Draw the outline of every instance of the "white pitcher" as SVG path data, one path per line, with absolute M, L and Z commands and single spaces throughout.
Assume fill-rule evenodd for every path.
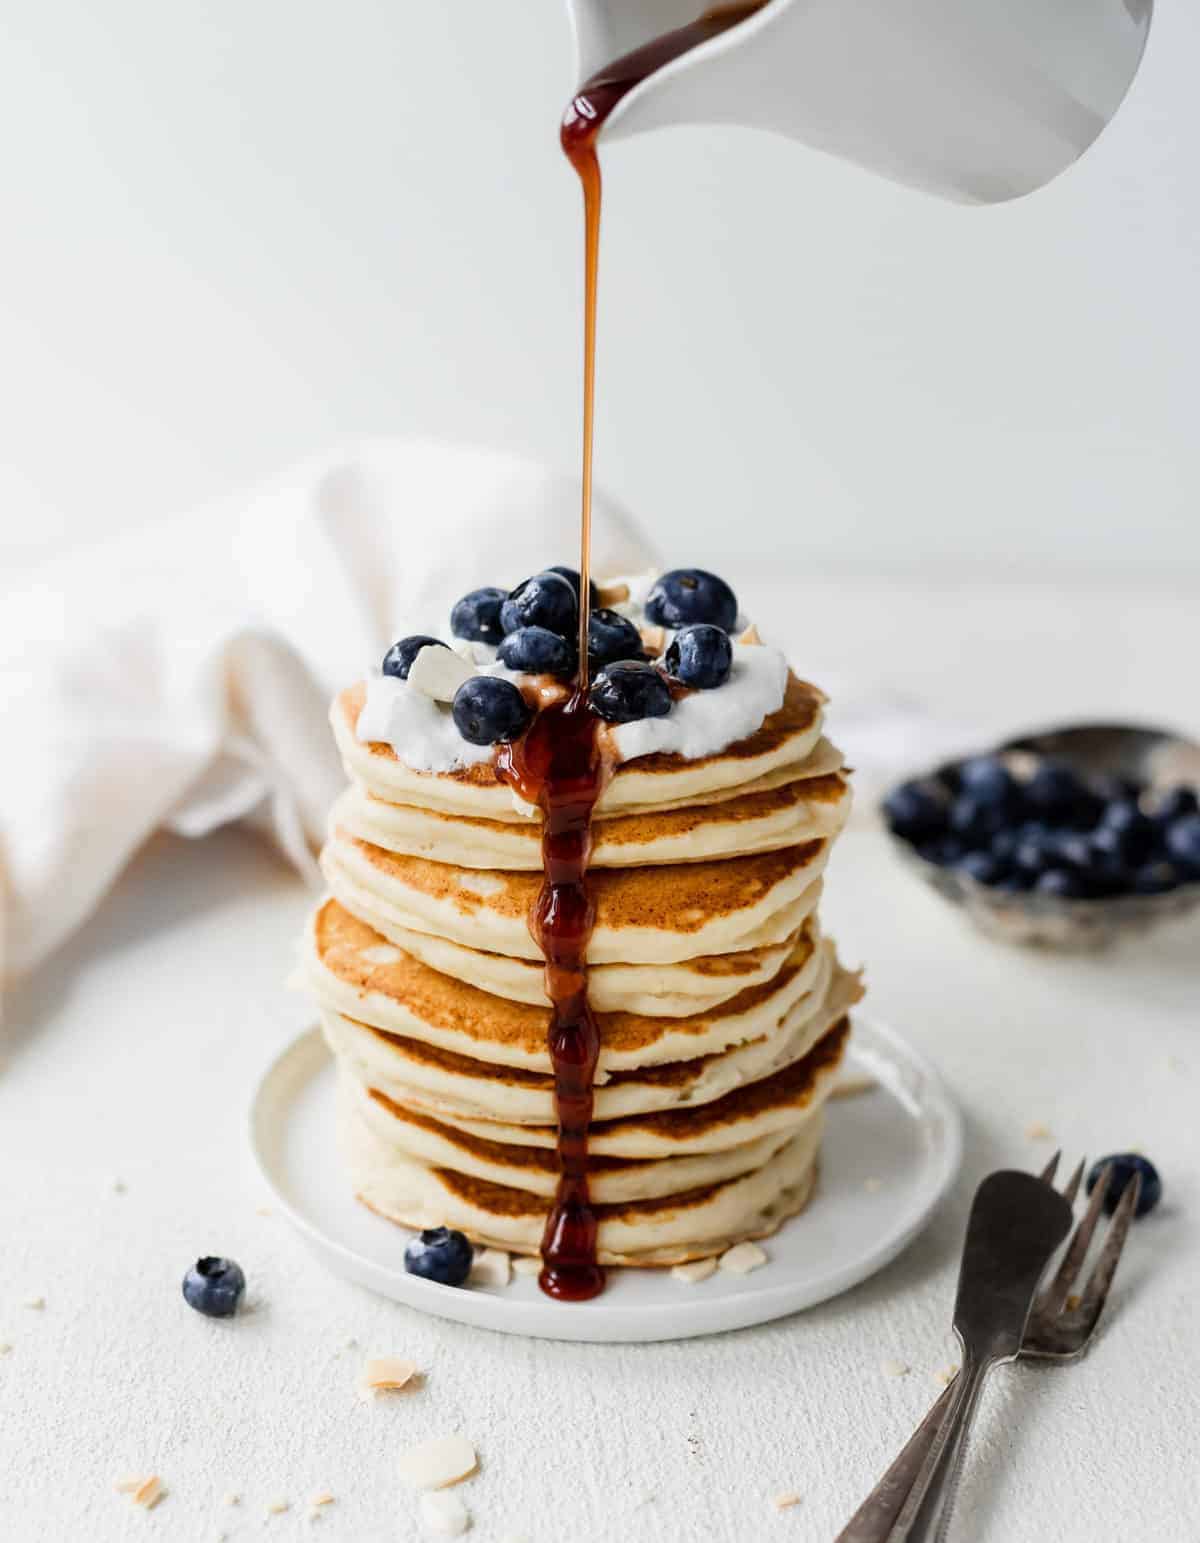
M 776 130 L 894 180 L 962 202 L 987 203 L 1011 199 L 1043 185 L 1080 157 L 1114 114 L 1138 69 L 1150 23 L 1152 0 L 773 0 L 744 22 L 668 64 L 630 92 L 607 120 L 601 142 L 668 124 L 728 122 Z M 612 60 L 697 17 L 706 0 L 566 0 L 575 33 L 578 84 Z

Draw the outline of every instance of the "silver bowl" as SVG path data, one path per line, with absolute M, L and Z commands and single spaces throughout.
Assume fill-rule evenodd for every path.
M 902 862 L 945 898 L 961 908 L 982 932 L 1001 941 L 1073 950 L 1100 949 L 1169 918 L 1181 916 L 1200 907 L 1200 880 L 1189 881 L 1168 892 L 1073 900 L 1043 893 L 999 891 L 956 869 L 943 867 L 920 855 L 910 843 L 888 831 L 889 839 Z M 999 756 L 1018 777 L 1026 776 L 1040 760 L 1053 759 L 1088 779 L 1108 776 L 1134 779 L 1152 791 L 1187 785 L 1200 790 L 1200 744 L 1166 730 L 1145 726 L 1097 723 L 1056 727 L 1014 738 L 985 753 Z M 936 767 L 921 780 L 943 780 L 967 755 Z

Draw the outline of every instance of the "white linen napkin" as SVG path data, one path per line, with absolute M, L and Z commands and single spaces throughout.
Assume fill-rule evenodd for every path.
M 160 825 L 193 837 L 240 818 L 265 823 L 296 868 L 315 877 L 312 850 L 342 779 L 327 724 L 328 701 L 335 687 L 362 676 L 400 632 L 440 631 L 454 598 L 481 583 L 510 584 L 552 561 L 573 563 L 579 482 L 502 452 L 415 441 L 368 443 L 306 463 L 252 494 L 145 528 L 38 570 L 0 606 L 0 711 L 5 730 L 0 769 L 0 974 L 10 978 L 37 965 L 89 915 L 136 849 Z M 635 572 L 655 562 L 655 554 L 623 510 L 597 493 L 594 566 L 599 573 Z

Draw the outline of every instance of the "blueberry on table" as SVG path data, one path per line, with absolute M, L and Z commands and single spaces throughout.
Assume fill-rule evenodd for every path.
M 579 570 L 565 565 L 551 565 L 546 571 L 560 575 L 570 584 L 575 594 L 577 603 L 580 595 L 581 577 Z M 589 604 L 593 610 L 599 606 L 599 591 L 594 581 L 589 581 Z
M 455 694 L 452 705 L 453 719 L 462 737 L 473 745 L 489 745 L 518 738 L 529 725 L 533 715 L 521 693 L 513 683 L 497 676 L 477 675 L 465 681 Z
M 424 1230 L 407 1244 L 404 1254 L 404 1264 L 407 1272 L 442 1285 L 459 1287 L 466 1281 L 471 1267 L 473 1251 L 470 1243 L 461 1232 L 443 1227 Z
M 484 587 L 469 592 L 456 603 L 451 612 L 451 630 L 454 636 L 493 645 L 498 644 L 505 633 L 500 618 L 501 608 L 506 598 L 506 591 L 496 587 Z
M 598 672 L 591 684 L 590 699 L 591 710 L 606 721 L 620 724 L 649 718 L 666 716 L 671 710 L 672 700 L 669 688 L 660 673 L 650 664 L 637 661 L 623 660 L 614 662 Z
M 643 658 L 643 647 L 640 633 L 632 621 L 609 608 L 599 608 L 592 611 L 589 617 L 588 636 L 589 668 L 594 671 L 618 660 Z
M 428 635 L 411 635 L 400 640 L 392 645 L 385 655 L 382 664 L 382 674 L 403 680 L 407 679 L 412 665 L 418 653 L 425 647 L 448 647 L 442 640 Z
M 718 688 L 728 679 L 732 665 L 732 647 L 727 632 L 711 624 L 693 624 L 678 631 L 667 649 L 665 660 L 668 671 L 686 686 L 700 690 Z
M 509 633 L 524 627 L 540 626 L 565 637 L 574 636 L 578 626 L 578 604 L 576 594 L 569 581 L 559 573 L 546 570 L 524 580 L 509 593 L 500 608 L 500 621 L 504 632 Z
M 243 1271 L 235 1261 L 223 1257 L 206 1256 L 200 1258 L 186 1273 L 182 1283 L 182 1294 L 189 1305 L 202 1314 L 212 1317 L 230 1317 L 237 1311 L 246 1283 Z
M 563 679 L 571 679 L 576 672 L 577 649 L 568 639 L 541 626 L 529 626 L 506 635 L 500 645 L 498 655 L 500 662 L 510 669 L 531 674 L 548 674 Z
M 959 786 L 962 791 L 971 795 L 981 804 L 1011 806 L 1019 800 L 1019 785 L 999 756 L 984 756 L 971 757 L 958 767 Z
M 893 834 L 911 842 L 917 842 L 942 833 L 946 825 L 946 807 L 944 801 L 928 784 L 917 781 L 909 781 L 894 788 L 885 798 L 882 805 L 884 816 Z
M 1104 1209 L 1110 1215 L 1114 1212 L 1122 1194 L 1134 1177 L 1140 1175 L 1141 1187 L 1135 1211 L 1136 1217 L 1144 1216 L 1156 1206 L 1161 1198 L 1162 1188 L 1161 1180 L 1155 1166 L 1146 1158 L 1136 1153 L 1120 1153 L 1103 1158 L 1093 1166 L 1087 1177 L 1086 1188 L 1089 1196 L 1099 1181 L 1105 1167 L 1111 1165 L 1112 1171 L 1104 1200 Z
M 1167 826 L 1165 834 L 1165 846 L 1167 855 L 1187 877 L 1200 877 L 1200 813 L 1183 815 Z
M 693 623 L 707 623 L 720 627 L 727 632 L 735 626 L 738 613 L 737 597 L 727 583 L 716 575 L 701 569 L 677 569 L 664 574 L 654 582 L 646 597 L 644 614 L 651 623 L 674 629 Z

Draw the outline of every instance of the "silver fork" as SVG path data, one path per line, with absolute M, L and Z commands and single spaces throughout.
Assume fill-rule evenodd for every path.
M 1115 1210 L 1100 1253 L 1081 1294 L 1071 1293 L 1089 1250 L 1112 1177 L 1111 1164 L 1102 1170 L 1083 1216 L 1068 1244 L 1056 1273 L 1035 1299 L 1021 1343 L 1020 1357 L 1064 1361 L 1076 1358 L 1087 1348 L 1104 1306 L 1140 1195 L 1140 1174 L 1127 1185 Z M 888 1470 L 836 1539 L 836 1543 L 900 1543 L 903 1536 L 894 1530 L 953 1400 L 954 1385 L 951 1381 Z M 936 1538 L 944 1538 L 960 1477 L 964 1449 L 961 1445 L 954 1457 L 937 1526 Z M 1062 1192 L 1072 1204 L 1078 1193 L 1086 1163 L 1081 1160 Z M 1053 1183 L 1062 1153 L 1056 1153 L 1039 1177 L 1046 1183 Z

